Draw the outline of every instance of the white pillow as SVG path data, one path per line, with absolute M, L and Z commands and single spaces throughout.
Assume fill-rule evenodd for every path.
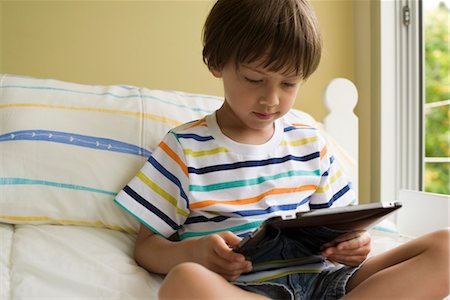
M 103 86 L 85 85 L 45 79 L 0 75 L 0 221 L 9 223 L 62 224 L 100 226 L 134 233 L 138 227 L 138 222 L 113 203 L 114 196 L 139 170 L 151 152 L 170 128 L 187 121 L 200 118 L 218 108 L 223 100 L 219 97 L 148 89 L 129 86 Z

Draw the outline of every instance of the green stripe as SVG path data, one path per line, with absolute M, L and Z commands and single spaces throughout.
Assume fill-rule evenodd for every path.
M 266 181 L 274 180 L 287 177 L 300 176 L 320 176 L 320 170 L 308 171 L 300 170 L 292 171 L 284 172 L 270 176 L 264 176 L 252 179 L 239 180 L 220 183 L 203 186 L 199 185 L 190 185 L 189 188 L 190 191 L 205 192 L 213 191 L 217 190 L 234 188 L 246 186 L 257 185 L 262 183 Z
M 304 273 L 321 273 L 322 270 L 316 269 L 307 269 L 301 270 L 303 269 L 297 269 L 299 270 L 295 270 L 289 271 L 274 275 L 265 277 L 255 280 L 252 281 L 255 282 L 262 282 L 278 278 L 289 275 L 293 274 Z
M 186 232 L 180 235 L 180 239 L 184 239 L 194 237 L 205 236 L 211 234 L 222 232 L 226 231 L 237 232 L 244 230 L 253 229 L 259 227 L 259 225 L 264 221 L 257 221 L 249 223 L 248 223 L 241 225 L 236 226 L 217 230 L 212 231 L 198 232 Z
M 93 188 L 77 185 L 62 183 L 55 182 L 42 180 L 37 180 L 22 178 L 0 178 L 0 185 L 41 185 L 59 188 L 62 188 L 82 191 L 86 191 L 114 196 L 118 193 L 116 192 L 109 191 Z

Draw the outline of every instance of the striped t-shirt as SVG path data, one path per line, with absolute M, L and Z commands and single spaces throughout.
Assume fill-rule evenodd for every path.
M 307 125 L 290 122 L 284 118 L 275 121 L 275 132 L 269 141 L 261 145 L 240 144 L 226 137 L 219 128 L 214 113 L 200 120 L 182 125 L 168 132 L 140 171 L 117 196 L 115 201 L 154 232 L 168 238 L 177 231 L 181 239 L 202 236 L 223 231 L 230 231 L 242 237 L 256 229 L 262 222 L 270 217 L 315 209 L 349 205 L 355 201 L 355 196 L 346 178 L 338 168 L 317 129 Z

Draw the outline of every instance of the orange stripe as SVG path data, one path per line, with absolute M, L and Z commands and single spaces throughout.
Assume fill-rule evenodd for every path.
M 301 186 L 293 188 L 283 188 L 273 189 L 266 192 L 255 197 L 248 198 L 236 200 L 207 200 L 195 203 L 190 203 L 190 208 L 194 209 L 197 208 L 201 208 L 209 206 L 216 204 L 237 205 L 243 205 L 255 203 L 259 201 L 265 197 L 269 195 L 285 194 L 298 192 L 310 190 L 316 190 L 318 187 L 315 185 L 304 185 L 306 186 Z
M 167 155 L 168 155 L 179 165 L 187 177 L 188 175 L 188 170 L 186 166 L 176 153 L 165 143 L 164 142 L 160 142 L 159 147 L 165 151 Z
M 307 124 L 297 123 L 292 123 L 293 126 L 306 127 L 311 127 L 311 126 Z
M 189 125 L 188 129 L 202 125 L 204 125 L 201 123 L 205 123 L 206 119 L 204 118 L 201 119 L 195 122 L 190 126 Z
M 322 160 L 322 158 L 327 152 L 327 148 L 328 147 L 324 146 L 320 153 L 320 157 Z

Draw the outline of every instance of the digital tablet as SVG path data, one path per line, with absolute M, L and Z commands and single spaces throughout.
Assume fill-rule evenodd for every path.
M 302 232 L 306 232 L 308 228 L 324 227 L 328 230 L 332 230 L 337 233 L 334 238 L 347 232 L 362 231 L 366 230 L 380 221 L 389 214 L 400 208 L 403 205 L 399 202 L 379 202 L 374 203 L 332 208 L 320 209 L 288 215 L 279 216 L 270 218 L 262 223 L 256 230 L 245 237 L 238 245 L 233 248 L 234 251 L 245 255 L 260 244 L 260 243 L 268 238 L 270 232 L 278 229 L 282 231 L 287 230 L 291 233 L 297 229 L 300 236 Z M 321 245 L 317 245 L 318 250 Z

